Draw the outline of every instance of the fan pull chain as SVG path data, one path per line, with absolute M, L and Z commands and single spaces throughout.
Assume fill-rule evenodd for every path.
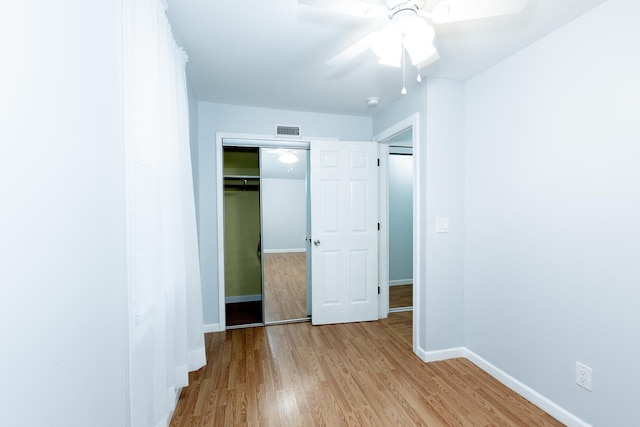
M 404 37 L 403 35 L 402 52 L 402 86 L 401 94 L 404 95 L 407 93 L 405 82 L 406 67 L 404 43 Z

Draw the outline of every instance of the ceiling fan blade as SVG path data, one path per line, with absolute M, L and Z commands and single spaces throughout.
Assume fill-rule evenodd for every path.
M 454 22 L 478 19 L 504 15 L 515 14 L 521 12 L 529 0 L 443 0 L 437 4 L 431 12 L 426 12 L 423 14 L 436 23 L 443 23 Z
M 363 17 L 388 17 L 388 11 L 384 6 L 373 4 L 360 0 L 298 0 L 298 3 L 304 5 L 329 10 L 340 13 Z
M 367 50 L 371 47 L 371 43 L 369 35 L 355 43 L 332 58 L 326 61 L 325 64 L 326 66 L 338 68 L 343 67 L 348 63 Z

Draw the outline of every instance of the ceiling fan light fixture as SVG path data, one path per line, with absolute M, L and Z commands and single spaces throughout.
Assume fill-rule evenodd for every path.
M 395 57 L 396 56 L 390 57 L 392 56 L 384 58 L 379 58 L 379 59 L 378 63 L 382 65 L 391 66 L 391 67 L 400 68 L 401 64 L 400 59 Z
M 370 38 L 372 51 L 379 59 L 380 64 L 397 67 L 401 67 L 402 49 L 402 36 L 393 25 L 388 25 L 383 30 L 371 34 Z
M 435 30 L 424 18 L 414 15 L 406 19 L 397 24 L 401 27 L 402 34 L 425 38 L 427 41 L 432 42 L 435 37 Z
M 403 41 L 403 45 L 411 57 L 412 65 L 416 66 L 420 66 L 429 58 L 433 56 L 436 51 L 433 41 L 435 37 L 435 30 L 425 20 L 418 17 L 415 17 L 406 23 Z

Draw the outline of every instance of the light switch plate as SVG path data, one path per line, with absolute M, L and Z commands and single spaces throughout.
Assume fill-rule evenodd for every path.
M 436 233 L 448 233 L 449 231 L 449 217 L 436 217 Z

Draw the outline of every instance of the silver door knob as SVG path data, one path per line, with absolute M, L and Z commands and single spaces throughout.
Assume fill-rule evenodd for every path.
M 316 240 L 318 239 L 314 240 L 314 242 L 313 242 L 315 246 L 319 246 L 320 244 L 320 240 Z

